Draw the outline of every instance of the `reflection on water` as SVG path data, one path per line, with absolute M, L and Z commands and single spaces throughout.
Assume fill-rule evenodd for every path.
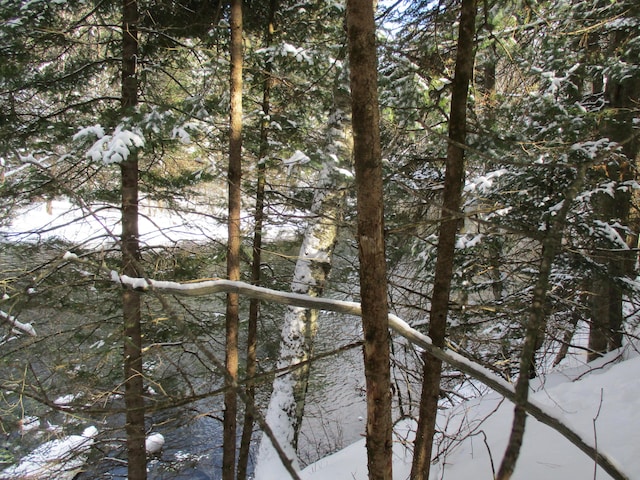
M 186 411 L 182 409 L 174 409 L 166 411 L 161 414 L 151 415 L 146 425 L 153 426 L 153 432 L 162 433 L 165 437 L 165 444 L 163 450 L 148 457 L 148 479 L 173 479 L 178 480 L 219 478 L 218 474 L 221 470 L 222 457 L 221 442 L 222 437 L 221 422 L 203 413 L 194 416 L 194 412 L 207 412 L 210 401 L 194 404 Z M 77 476 L 77 480 L 104 479 L 127 480 L 126 455 L 121 445 L 120 448 L 113 449 L 108 455 L 97 459 L 95 464 L 87 466 L 86 471 Z M 180 420 L 188 418 L 186 422 Z
M 67 246 L 53 243 L 45 246 L 0 244 L 0 275 L 7 294 L 0 309 L 10 310 L 21 322 L 32 322 L 39 336 L 35 339 L 21 338 L 4 345 L 0 354 L 0 381 L 3 389 L 1 426 L 7 433 L 6 446 L 17 460 L 52 436 L 79 432 L 88 425 L 96 425 L 99 434 L 86 469 L 77 479 L 126 479 L 123 415 L 117 411 L 122 408 L 120 289 L 105 278 L 99 269 L 60 262 Z M 206 347 L 223 359 L 224 296 L 168 299 L 184 324 L 179 325 L 172 321 L 153 297 L 145 294 L 143 308 L 146 352 L 145 367 L 150 406 L 168 401 L 171 405 L 147 416 L 147 430 L 165 435 L 165 445 L 162 451 L 149 459 L 149 479 L 220 479 L 222 457 L 222 400 L 220 395 L 183 403 L 183 398 L 200 396 L 219 387 L 220 377 L 200 350 Z M 366 410 L 361 352 L 356 348 L 313 364 L 308 397 L 299 443 L 301 461 L 307 464 L 362 437 Z M 190 250 L 181 263 L 160 254 L 155 261 L 158 276 L 172 277 L 179 269 L 192 278 L 219 275 L 221 256 L 212 251 L 196 252 Z M 360 339 L 359 319 L 326 313 L 321 315 L 316 352 L 325 352 Z M 284 306 L 263 305 L 260 333 L 260 369 L 268 372 L 275 364 Z M 270 286 L 286 290 L 293 265 L 289 259 L 275 255 L 269 260 Z M 75 393 L 64 413 L 35 399 L 49 400 Z M 20 433 L 20 418 L 33 415 L 41 420 L 41 428 Z M 104 253 L 90 258 L 117 270 L 117 258 Z M 269 382 L 258 387 L 258 404 L 266 407 L 270 386 Z M 185 341 L 185 327 L 202 341 L 198 345 Z M 21 394 L 21 388 L 36 399 Z M 57 426 L 61 431 L 46 430 Z

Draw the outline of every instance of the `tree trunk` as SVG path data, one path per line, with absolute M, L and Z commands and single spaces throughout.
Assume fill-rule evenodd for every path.
M 391 390 L 389 348 L 387 282 L 384 238 L 382 169 L 379 124 L 379 110 L 377 88 L 377 60 L 373 3 L 369 0 L 347 0 L 347 31 L 350 71 L 357 199 L 357 236 L 359 251 L 360 291 L 363 315 L 364 345 L 364 363 L 367 397 L 367 413 L 366 440 L 369 480 L 392 480 L 392 456 Z
M 600 357 L 607 351 L 607 340 L 609 328 L 609 279 L 602 274 L 597 275 L 593 279 L 591 285 L 590 311 L 591 315 L 589 335 L 587 360 L 591 361 Z
M 251 281 L 253 285 L 260 285 L 261 279 L 262 230 L 265 216 L 264 209 L 266 178 L 266 165 L 264 161 L 268 152 L 269 121 L 271 88 L 273 83 L 272 78 L 272 64 L 268 61 L 265 67 L 265 73 L 263 87 L 262 112 L 263 117 L 260 130 L 260 147 L 257 164 L 256 204 L 254 218 L 254 235 L 252 251 Z M 260 301 L 256 299 L 251 299 L 249 309 L 249 315 L 247 331 L 247 343 L 246 376 L 248 380 L 245 390 L 247 398 L 253 403 L 255 399 L 255 387 L 252 379 L 257 371 L 257 338 Z M 250 408 L 245 409 L 240 448 L 238 458 L 237 479 L 242 480 L 247 477 L 247 468 L 253 431 L 254 418 Z M 271 47 L 275 24 L 275 13 L 277 9 L 277 0 L 270 0 L 269 13 L 265 35 L 265 48 Z
M 622 346 L 623 334 L 623 310 L 622 306 L 624 298 L 621 280 L 632 275 L 634 268 L 634 255 L 631 247 L 625 244 L 626 248 L 607 244 L 593 254 L 594 259 L 603 265 L 603 272 L 597 274 L 592 286 L 588 362 L 598 358 L 603 354 Z M 600 220 L 606 223 L 614 222 L 623 226 L 629 225 L 630 218 L 631 196 L 630 192 L 616 188 L 613 198 L 605 193 L 599 193 L 594 202 L 594 208 Z M 616 155 L 617 158 L 608 161 L 606 178 L 617 185 L 634 179 L 630 158 L 625 155 Z M 626 238 L 625 227 L 616 229 L 620 238 Z M 612 131 L 608 132 L 610 138 L 621 141 L 620 135 Z
M 475 18 L 477 9 L 475 0 L 463 0 L 460 20 L 455 73 L 453 84 L 449 130 L 449 137 L 451 141 L 448 145 L 443 200 L 430 319 L 429 335 L 435 346 L 444 347 L 456 238 L 461 216 L 460 210 L 462 185 L 464 178 L 464 149 L 459 146 L 466 142 L 466 117 L 468 89 L 473 74 L 474 52 Z M 440 388 L 442 361 L 426 353 L 422 355 L 424 363 L 422 393 L 421 398 L 411 474 L 412 479 L 428 479 Z
M 621 347 L 623 338 L 623 292 L 618 279 L 634 275 L 635 257 L 631 249 L 636 245 L 629 245 L 630 241 L 638 232 L 632 232 L 627 241 L 628 249 L 616 248 L 606 253 L 607 285 L 600 284 L 594 293 L 592 304 L 599 302 L 607 306 L 596 306 L 591 316 L 589 343 L 590 351 L 587 359 L 592 360 L 599 357 L 602 353 Z M 623 152 L 608 160 L 606 167 L 606 178 L 618 185 L 635 179 L 636 162 L 640 149 L 640 142 L 634 132 L 634 118 L 640 96 L 640 78 L 636 75 L 619 80 L 609 79 L 606 84 L 605 95 L 610 112 L 602 124 L 602 135 L 620 144 Z M 629 226 L 631 214 L 631 191 L 617 188 L 613 197 L 597 198 L 594 206 L 602 221 L 607 222 L 613 221 L 623 226 Z M 624 39 L 625 38 L 610 38 L 611 50 L 618 49 Z M 618 233 L 622 239 L 628 235 L 624 228 L 619 228 Z M 598 78 L 594 88 L 601 88 L 602 81 Z M 593 43 L 597 44 L 597 36 Z M 607 308 L 606 314 L 602 308 Z
M 610 123 L 605 123 L 606 132 L 608 137 L 621 144 L 623 154 L 615 161 L 609 163 L 607 170 L 608 176 L 621 184 L 635 180 L 636 162 L 640 148 L 640 143 L 634 130 L 637 108 L 640 97 L 640 77 L 636 76 L 619 82 L 609 81 L 605 92 L 611 107 L 616 110 Z M 623 290 L 620 282 L 622 278 L 632 276 L 635 268 L 634 255 L 630 249 L 616 249 L 612 254 L 607 268 L 611 279 L 609 286 L 609 332 L 607 339 L 609 352 L 622 346 L 624 322 L 622 305 L 623 301 Z M 631 189 L 625 189 L 618 188 L 615 193 L 612 217 L 615 221 L 624 226 L 629 226 L 632 200 Z M 627 239 L 627 233 L 624 228 L 619 228 L 618 232 L 622 239 Z
M 140 293 L 128 288 L 123 290 L 122 300 L 124 331 L 124 375 L 125 393 L 127 450 L 128 458 L 128 478 L 132 480 L 146 480 L 146 465 L 142 352 L 141 316 L 140 309 Z M 132 152 L 121 164 L 122 254 L 122 274 L 134 277 L 140 276 L 136 266 L 140 258 L 138 234 L 138 160 L 136 152 Z M 122 39 L 123 58 L 122 62 L 121 107 L 125 115 L 137 105 L 136 61 L 138 50 L 137 24 L 138 20 L 137 0 L 123 0 L 122 9 L 123 18 Z
M 515 389 L 515 400 L 514 417 L 509 441 L 496 478 L 498 480 L 509 480 L 513 474 L 520 451 L 524 435 L 527 412 L 526 405 L 528 399 L 530 374 L 533 358 L 540 335 L 546 320 L 545 307 L 549 285 L 549 279 L 556 253 L 560 249 L 566 218 L 572 203 L 581 189 L 584 179 L 587 166 L 582 165 L 577 168 L 576 178 L 568 189 L 562 204 L 555 217 L 546 237 L 542 243 L 542 255 L 538 278 L 534 287 L 532 304 L 526 330 L 520 362 L 519 374 Z
M 327 159 L 319 176 L 312 205 L 312 218 L 301 246 L 291 286 L 291 292 L 312 296 L 321 296 L 331 268 L 332 257 L 344 211 L 346 185 L 343 176 L 336 170 L 349 164 L 352 156 L 350 123 L 350 116 L 338 107 L 331 116 L 327 131 Z M 286 312 L 281 338 L 281 347 L 277 366 L 277 370 L 295 367 L 290 373 L 276 377 L 273 386 L 273 391 L 266 415 L 267 422 L 273 430 L 280 444 L 295 462 L 299 433 L 304 411 L 310 366 L 308 360 L 312 357 L 314 340 L 316 335 L 318 310 L 290 306 Z M 257 460 L 256 479 L 271 478 L 278 469 L 283 476 L 284 469 L 270 441 L 263 435 Z
M 232 0 L 231 5 L 230 30 L 231 36 L 230 106 L 229 159 L 228 174 L 228 228 L 227 273 L 229 280 L 240 280 L 240 254 L 241 180 L 242 116 L 242 87 L 243 49 L 242 0 Z M 225 391 L 223 425 L 224 429 L 223 450 L 223 480 L 235 480 L 235 462 L 237 419 L 237 396 L 232 384 L 237 381 L 238 369 L 239 294 L 228 292 L 226 312 L 226 351 L 225 366 L 229 374 L 225 381 L 229 388 Z

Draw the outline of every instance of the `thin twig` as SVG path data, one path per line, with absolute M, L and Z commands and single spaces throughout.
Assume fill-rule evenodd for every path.
M 600 414 L 603 402 L 603 395 L 604 393 L 602 387 L 600 390 L 600 399 L 597 412 L 593 420 L 594 444 L 594 448 L 597 453 L 598 447 L 597 429 L 596 424 L 597 420 Z M 596 480 L 597 472 L 597 468 L 598 464 L 596 459 L 594 457 L 594 473 L 593 478 Z

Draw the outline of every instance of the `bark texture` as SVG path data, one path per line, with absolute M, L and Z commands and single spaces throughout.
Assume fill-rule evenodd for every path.
M 591 316 L 588 360 L 594 360 L 604 353 L 622 346 L 624 323 L 622 304 L 624 292 L 621 283 L 622 278 L 633 276 L 636 258 L 633 251 L 637 246 L 637 225 L 632 225 L 631 211 L 632 197 L 630 189 L 618 188 L 623 184 L 635 179 L 640 143 L 633 129 L 634 113 L 640 99 L 640 78 L 630 76 L 620 81 L 608 80 L 604 94 L 608 103 L 610 114 L 602 125 L 603 135 L 619 143 L 622 151 L 608 159 L 605 167 L 598 169 L 604 172 L 603 181 L 615 182 L 616 188 L 613 196 L 599 193 L 594 203 L 594 208 L 602 222 L 613 222 L 623 226 L 616 229 L 620 239 L 626 239 L 626 244 L 613 249 L 606 247 L 594 253 L 594 260 L 603 266 L 603 271 L 594 282 L 591 301 Z M 615 49 L 621 39 L 614 39 L 613 44 Z M 625 226 L 631 227 L 628 231 Z
M 440 229 L 439 234 L 432 301 L 430 315 L 429 334 L 435 346 L 442 348 L 445 341 L 456 236 L 462 218 L 460 210 L 462 185 L 464 180 L 464 150 L 461 146 L 466 141 L 466 119 L 468 88 L 473 73 L 476 0 L 463 0 L 460 19 L 455 74 L 452 88 L 451 111 L 449 125 L 449 137 L 450 141 L 448 145 Z M 411 475 L 412 479 L 428 480 L 429 476 L 431 455 L 440 389 L 442 361 L 426 352 L 423 356 L 423 382 Z
M 347 31 L 350 71 L 357 199 L 357 233 L 360 267 L 360 292 L 362 305 L 364 338 L 364 362 L 367 396 L 367 410 L 366 441 L 369 479 L 374 480 L 392 480 L 392 456 L 391 392 L 389 350 L 387 280 L 386 270 L 383 215 L 383 193 L 377 84 L 377 62 L 373 2 L 369 0 L 347 0 Z
M 231 46 L 230 97 L 230 122 L 228 178 L 228 213 L 227 277 L 232 280 L 240 280 L 240 248 L 241 236 L 240 227 L 241 205 L 241 159 L 242 137 L 242 89 L 243 49 L 242 0 L 232 0 L 230 23 Z M 228 292 L 226 312 L 226 345 L 225 366 L 229 375 L 226 379 L 228 388 L 224 395 L 223 437 L 223 480 L 235 480 L 235 475 L 237 416 L 237 396 L 232 384 L 237 381 L 238 365 L 239 295 Z
M 145 422 L 144 413 L 141 321 L 140 304 L 140 293 L 130 289 L 124 289 L 122 299 L 124 334 L 124 365 L 126 420 L 125 430 L 127 438 L 128 478 L 132 480 L 146 480 Z M 136 266 L 140 258 L 138 232 L 138 156 L 133 152 L 121 164 L 122 254 L 122 270 L 124 275 L 139 276 Z M 124 0 L 122 6 L 123 23 L 122 28 L 122 46 L 123 52 L 121 90 L 121 106 L 125 115 L 138 104 L 137 94 L 136 61 L 138 50 L 138 12 L 136 0 Z

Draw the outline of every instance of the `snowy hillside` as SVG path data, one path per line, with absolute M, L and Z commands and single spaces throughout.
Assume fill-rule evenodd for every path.
M 538 384 L 533 398 L 561 415 L 568 425 L 586 439 L 595 440 L 599 449 L 616 461 L 620 469 L 631 479 L 640 479 L 640 357 L 635 349 L 628 347 L 623 353 L 615 352 L 588 366 L 561 369 L 547 376 L 543 385 Z M 442 412 L 438 424 L 440 429 L 446 428 L 448 448 L 432 469 L 432 479 L 461 480 L 493 478 L 492 468 L 498 470 L 510 432 L 513 404 L 492 393 Z M 599 468 L 594 475 L 594 463 L 560 434 L 529 417 L 522 451 L 513 480 L 529 480 L 606 479 L 611 478 Z M 364 440 L 306 468 L 302 478 L 309 480 L 367 479 L 365 444 Z M 394 479 L 405 479 L 409 477 L 411 457 L 403 445 L 402 438 L 411 425 L 401 424 L 394 448 Z

